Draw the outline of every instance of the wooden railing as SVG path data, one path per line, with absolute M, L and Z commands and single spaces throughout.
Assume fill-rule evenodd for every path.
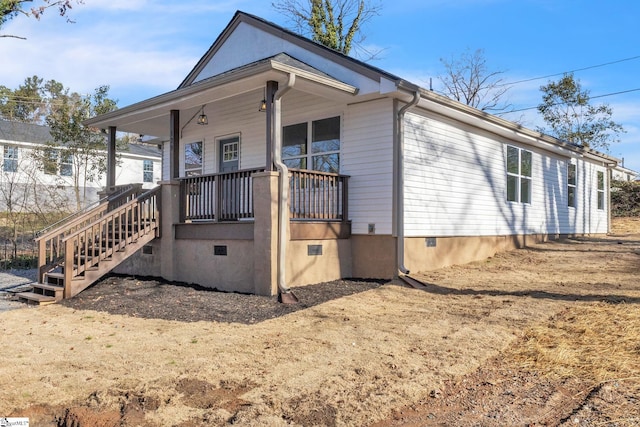
M 339 220 L 344 221 L 348 220 L 348 176 L 315 171 L 290 169 L 290 215 L 291 219 L 312 220 Z
M 225 173 L 193 176 L 180 179 L 180 222 L 204 220 L 214 221 L 231 221 L 246 218 L 253 218 L 253 190 L 252 175 L 265 169 L 252 169 Z
M 64 247 L 64 284 L 70 283 L 71 279 L 80 276 L 89 269 L 100 266 L 101 262 L 111 258 L 116 251 L 124 251 L 127 246 L 152 233 L 157 237 L 159 228 L 160 192 L 160 187 L 157 187 L 116 208 L 105 213 L 102 217 L 88 225 L 69 234 L 61 240 Z
M 44 270 L 49 266 L 53 265 L 58 262 L 62 262 L 64 257 L 64 247 L 62 242 L 65 237 L 87 226 L 100 218 L 109 210 L 128 202 L 140 195 L 142 188 L 138 183 L 119 187 L 112 193 L 108 196 L 100 200 L 97 204 L 79 211 L 41 231 L 35 240 L 38 248 L 38 279 L 41 283 Z

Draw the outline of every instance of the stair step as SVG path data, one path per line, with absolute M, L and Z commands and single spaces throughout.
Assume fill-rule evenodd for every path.
M 50 273 L 45 273 L 47 277 L 50 277 L 56 279 L 64 279 L 64 273 L 56 273 L 48 272 Z
M 37 283 L 33 285 L 32 293 L 39 295 L 53 297 L 57 301 L 64 299 L 64 287 L 45 283 Z
M 20 301 L 24 302 L 28 304 L 41 305 L 46 305 L 56 303 L 55 297 L 38 294 L 30 292 L 24 292 L 16 294 L 16 295 Z

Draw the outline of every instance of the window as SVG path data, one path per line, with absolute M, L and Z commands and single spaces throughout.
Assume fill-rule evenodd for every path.
M 532 152 L 511 146 L 507 146 L 507 200 L 512 202 L 531 203 L 532 179 L 531 181 L 532 171 Z
M 598 170 L 597 175 L 597 209 L 604 210 L 605 206 L 605 191 L 604 172 Z
M 72 176 L 73 174 L 73 155 L 71 154 L 63 154 L 61 155 L 60 164 L 60 175 L 63 176 Z
M 203 146 L 202 142 L 193 142 L 185 145 L 184 161 L 185 167 L 185 176 L 189 176 L 198 175 L 202 174 L 203 156 Z
M 153 161 L 149 160 L 143 160 L 143 181 L 144 183 L 148 183 L 153 182 Z
M 283 138 L 282 157 L 284 162 L 288 167 L 300 169 L 311 169 L 324 172 L 339 173 L 340 169 L 340 116 L 314 121 L 310 123 L 301 123 L 283 127 Z
M 236 137 L 229 139 L 225 140 L 221 140 L 223 157 L 223 162 L 233 162 L 238 160 L 239 148 L 239 139 Z
M 16 147 L 4 146 L 4 152 L 3 171 L 8 172 L 17 172 L 18 166 L 18 148 Z
M 50 175 L 56 175 L 58 172 L 58 150 L 48 148 L 44 153 L 43 157 L 44 163 L 43 168 L 45 174 Z
M 567 183 L 568 207 L 576 207 L 576 193 L 577 171 L 577 165 L 569 163 L 567 166 Z

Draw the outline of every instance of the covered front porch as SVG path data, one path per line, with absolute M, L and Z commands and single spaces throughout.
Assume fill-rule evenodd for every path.
M 273 295 L 290 287 L 351 276 L 351 263 L 348 176 L 340 173 L 340 147 L 342 116 L 346 103 L 357 92 L 356 88 L 314 70 L 285 55 L 278 55 L 221 75 L 185 83 L 177 90 L 90 120 L 86 124 L 107 129 L 109 137 L 107 183 L 112 187 L 115 171 L 115 138 L 118 131 L 135 132 L 161 145 L 163 152 L 163 178 L 161 182 L 160 237 L 116 268 L 119 273 L 153 276 L 231 291 Z

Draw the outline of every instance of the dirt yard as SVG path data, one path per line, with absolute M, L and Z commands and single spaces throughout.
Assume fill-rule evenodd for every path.
M 0 364 L 0 417 L 29 417 L 32 426 L 82 427 L 141 426 L 367 426 L 640 426 L 640 222 L 616 222 L 615 235 L 604 238 L 574 239 L 547 243 L 499 255 L 484 261 L 415 275 L 425 284 L 419 290 L 397 282 L 342 281 L 311 286 L 296 292 L 302 303 L 285 307 L 272 298 L 227 294 L 133 278 L 110 277 L 66 303 L 36 308 L 23 308 L 0 313 L 2 360 Z

